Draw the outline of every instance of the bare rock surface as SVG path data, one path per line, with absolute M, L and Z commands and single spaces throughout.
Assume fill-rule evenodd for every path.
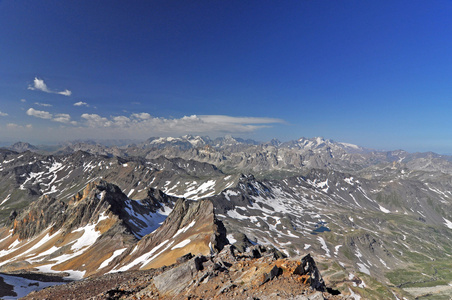
M 283 299 L 312 300 L 335 299 L 349 299 L 348 296 L 330 294 L 326 289 L 316 290 L 310 283 L 316 281 L 311 276 L 322 277 L 316 268 L 314 260 L 309 256 L 309 264 L 305 263 L 306 259 L 301 261 L 286 259 L 275 259 L 270 251 L 263 251 L 263 256 L 259 258 L 253 258 L 250 253 L 237 256 L 233 246 L 228 245 L 219 253 L 213 255 L 192 257 L 186 261 L 167 267 L 143 271 L 133 271 L 106 275 L 64 285 L 51 287 L 28 295 L 25 299 L 177 299 Z M 301 275 L 299 269 L 311 271 Z

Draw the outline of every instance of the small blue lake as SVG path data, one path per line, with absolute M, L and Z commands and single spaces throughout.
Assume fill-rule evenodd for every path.
M 319 233 L 326 232 L 330 232 L 331 230 L 327 227 L 326 226 L 326 222 L 320 222 L 315 225 L 316 229 L 314 229 L 311 233 L 311 234 L 316 235 Z

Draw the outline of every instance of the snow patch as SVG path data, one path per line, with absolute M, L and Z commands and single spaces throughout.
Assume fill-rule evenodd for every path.
M 230 244 L 233 244 L 237 242 L 237 241 L 233 236 L 232 234 L 227 234 L 227 238 Z
M 359 268 L 360 272 L 364 273 L 370 276 L 370 271 L 367 266 L 366 266 L 362 263 L 357 263 L 357 264 Z
M 170 249 L 173 250 L 178 248 L 182 248 L 189 244 L 192 241 L 189 239 L 187 239 L 177 244 Z
M 450 229 L 452 229 L 452 222 L 445 218 L 443 218 L 445 222 L 445 225 Z
M 111 257 L 102 262 L 102 263 L 99 267 L 99 269 L 101 269 L 107 266 L 115 258 L 123 253 L 127 248 L 122 248 L 124 249 L 121 249 L 114 251 Z
M 361 300 L 361 296 L 357 294 L 354 293 L 353 290 L 352 291 L 349 287 L 350 294 L 351 293 L 350 297 L 351 297 L 355 300 Z
M 175 233 L 177 234 L 174 234 L 173 238 L 177 236 L 181 233 L 185 232 L 190 228 L 194 226 L 196 222 L 196 220 L 193 220 L 191 223 L 184 227 L 180 229 Z
M 380 210 L 384 213 L 390 213 L 390 211 L 389 210 L 385 208 L 380 205 L 379 206 Z
M 0 206 L 4 204 L 4 203 L 10 199 L 11 195 L 10 193 L 0 204 Z
M 76 251 L 88 246 L 94 244 L 97 239 L 101 235 L 100 232 L 96 231 L 95 228 L 97 224 L 96 222 L 96 224 L 88 225 L 84 227 L 78 228 L 72 232 L 76 232 L 83 231 L 83 235 L 79 238 L 77 240 L 71 247 L 71 250 Z
M 322 237 L 318 237 L 318 239 L 321 244 L 322 249 L 325 250 L 326 254 L 327 257 L 331 257 L 330 252 L 330 251 L 327 246 L 325 241 Z

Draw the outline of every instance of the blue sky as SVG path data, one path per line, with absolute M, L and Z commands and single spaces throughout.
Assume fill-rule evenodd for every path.
M 398 149 L 452 153 L 452 0 L 420 1 L 351 1 L 64 1 L 3 1 L 0 5 L 0 142 L 28 141 L 35 144 L 50 143 L 74 139 L 108 139 L 115 138 L 144 139 L 154 136 L 179 136 L 185 134 L 199 134 L 214 137 L 228 134 L 265 141 L 275 137 L 284 140 L 317 136 L 377 149 Z

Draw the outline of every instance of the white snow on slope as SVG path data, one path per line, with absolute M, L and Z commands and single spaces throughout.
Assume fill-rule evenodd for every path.
M 445 224 L 448 228 L 452 229 L 452 222 L 445 218 L 443 218 L 445 222 Z
M 189 239 L 187 239 L 177 244 L 170 249 L 173 250 L 178 248 L 182 248 L 189 244 L 192 241 Z
M 348 177 L 350 178 L 345 178 L 344 181 L 349 184 L 352 185 L 354 185 L 353 177 Z
M 69 270 L 59 271 L 53 270 L 52 267 L 56 264 L 47 264 L 49 265 L 45 265 L 37 267 L 35 268 L 39 271 L 37 272 L 50 273 L 54 273 L 58 274 L 63 273 L 69 273 L 69 275 L 64 277 L 65 279 L 78 280 L 82 279 L 86 271 Z
M 0 206 L 4 204 L 4 203 L 10 199 L 11 194 L 9 194 L 0 204 Z
M 83 230 L 83 235 L 79 238 L 77 240 L 71 247 L 71 250 L 77 251 L 85 247 L 90 246 L 96 242 L 97 238 L 101 236 L 100 232 L 96 231 L 95 228 L 97 224 L 98 223 L 94 224 L 89 224 L 84 227 L 79 228 L 73 231 L 74 232 L 78 232 Z
M 150 213 L 142 214 L 139 212 L 142 205 L 139 201 L 132 200 L 128 199 L 130 200 L 126 200 L 126 205 L 125 209 L 130 216 L 129 221 L 135 225 L 138 229 L 138 231 L 134 232 L 135 236 L 140 239 L 144 236 L 153 232 L 163 223 L 172 210 L 173 209 L 165 205 L 154 213 Z M 147 211 L 147 209 L 143 207 L 142 211 Z M 134 209 L 136 206 L 137 210 Z
M 327 257 L 331 257 L 330 252 L 330 251 L 327 246 L 325 241 L 322 237 L 318 237 L 318 239 L 321 244 L 323 250 L 325 250 L 326 254 L 325 254 Z
M 32 247 L 30 248 L 26 251 L 21 254 L 22 255 L 24 255 L 33 251 L 36 250 L 42 246 L 46 243 L 50 241 L 52 237 L 60 233 L 60 231 L 57 231 L 51 235 L 50 236 L 48 232 L 38 243 L 37 243 Z
M 109 272 L 109 273 L 126 271 L 135 266 L 141 263 L 143 266 L 153 254 L 154 253 L 161 248 L 170 241 L 166 240 L 161 243 L 148 252 L 140 256 L 128 264 L 124 266 L 119 269 L 114 269 Z M 167 247 L 165 249 L 169 247 L 167 245 Z
M 203 183 L 199 186 L 193 190 L 191 190 L 187 192 L 182 197 L 187 198 L 195 200 L 199 200 L 199 199 L 207 197 L 212 196 L 215 194 L 215 188 L 216 180 L 210 180 L 208 181 Z M 205 194 L 208 190 L 212 191 L 206 194 Z
M 353 290 L 352 291 L 349 287 L 350 294 L 351 293 L 350 297 L 353 297 L 354 300 L 361 300 L 361 296 L 357 294 L 354 293 Z
M 233 244 L 237 242 L 237 241 L 233 236 L 232 234 L 227 234 L 227 238 L 230 244 Z
M 379 206 L 380 210 L 384 213 L 390 213 L 390 211 L 389 210 L 385 208 L 380 205 Z
M 359 268 L 360 272 L 364 273 L 370 276 L 370 271 L 367 266 L 362 263 L 357 263 L 357 264 Z
M 99 267 L 99 269 L 101 269 L 107 266 L 115 258 L 123 253 L 127 248 L 122 248 L 124 249 L 121 249 L 114 251 L 111 257 L 102 262 L 102 263 Z
M 193 220 L 192 222 L 184 227 L 179 229 L 174 235 L 173 238 L 177 236 L 181 233 L 185 232 L 190 228 L 194 226 L 196 222 L 196 220 Z

